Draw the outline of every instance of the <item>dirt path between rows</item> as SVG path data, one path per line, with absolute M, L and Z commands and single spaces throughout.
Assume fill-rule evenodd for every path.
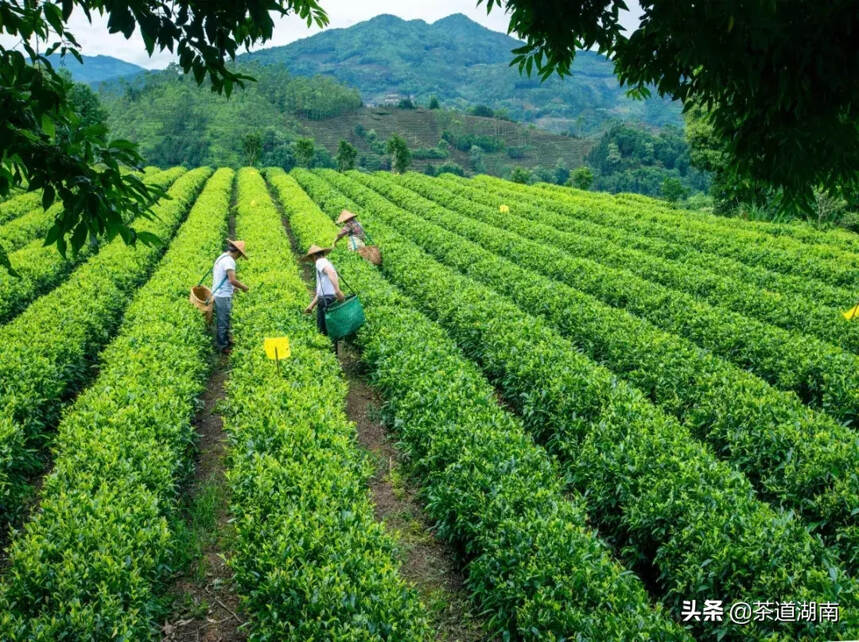
M 346 402 L 347 417 L 356 424 L 359 445 L 368 450 L 376 471 L 369 484 L 375 515 L 398 540 L 402 565 L 399 572 L 416 587 L 430 613 L 437 640 L 448 642 L 468 642 L 488 639 L 483 621 L 472 613 L 463 577 L 450 550 L 434 536 L 430 523 L 420 503 L 418 490 L 403 468 L 400 456 L 379 416 L 383 401 L 378 392 L 368 384 L 358 350 L 347 344 L 341 346 L 338 357 L 349 385 Z
M 173 602 L 173 612 L 162 627 L 162 640 L 173 642 L 201 641 L 206 642 L 231 642 L 247 639 L 238 627 L 244 622 L 238 612 L 239 601 L 232 582 L 232 573 L 226 563 L 224 551 L 228 550 L 231 531 L 228 508 L 228 493 L 225 472 L 227 438 L 217 406 L 224 397 L 224 384 L 228 376 L 227 357 L 221 356 L 208 383 L 206 391 L 202 398 L 203 408 L 195 420 L 199 451 L 194 476 L 188 491 L 189 502 L 185 512 L 189 531 L 188 545 L 191 558 L 187 569 L 175 582 L 170 592 Z
M 348 390 L 345 409 L 348 419 L 356 425 L 358 442 L 369 454 L 375 471 L 368 488 L 376 517 L 397 540 L 401 564 L 400 573 L 418 592 L 429 613 L 435 634 L 434 639 L 443 642 L 473 642 L 491 639 L 485 631 L 485 622 L 472 612 L 463 577 L 456 564 L 454 554 L 434 536 L 431 525 L 419 501 L 418 490 L 403 468 L 401 457 L 380 418 L 383 400 L 375 389 L 369 385 L 357 348 L 342 340 L 338 345 L 338 357 L 348 384 Z M 275 193 L 269 184 L 270 195 L 281 213 L 281 219 L 297 258 L 305 251 L 299 247 Z M 312 269 L 306 262 L 301 273 L 308 288 L 308 302 L 312 296 L 315 283 Z

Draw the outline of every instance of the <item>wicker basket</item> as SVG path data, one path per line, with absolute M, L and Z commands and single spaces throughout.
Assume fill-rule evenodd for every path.
M 382 261 L 381 252 L 377 246 L 366 246 L 357 248 L 357 252 L 366 260 L 375 265 L 381 265 Z
M 207 323 L 211 323 L 214 305 L 211 290 L 203 285 L 198 285 L 191 288 L 189 297 L 189 301 L 203 313 Z

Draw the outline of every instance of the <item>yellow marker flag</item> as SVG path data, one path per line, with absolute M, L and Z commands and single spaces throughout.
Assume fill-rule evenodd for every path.
M 859 303 L 848 311 L 842 313 L 846 320 L 852 320 L 859 316 Z
M 269 359 L 282 359 L 290 357 L 290 347 L 288 337 L 276 337 L 274 338 L 264 338 L 264 349 L 266 354 Z

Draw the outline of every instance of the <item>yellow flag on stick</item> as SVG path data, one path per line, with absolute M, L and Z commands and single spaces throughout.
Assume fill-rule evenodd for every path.
M 290 356 L 290 347 L 288 337 L 277 337 L 273 338 L 264 338 L 264 349 L 266 354 L 269 359 L 276 360 L 287 358 Z

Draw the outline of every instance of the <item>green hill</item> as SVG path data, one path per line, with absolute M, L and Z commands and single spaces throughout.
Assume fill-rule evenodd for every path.
M 145 70 L 141 67 L 113 57 L 101 55 L 93 56 L 82 56 L 83 63 L 78 62 L 73 56 L 62 57 L 58 54 L 53 54 L 48 58 L 54 66 L 67 69 L 75 82 L 93 85 L 105 81 L 135 75 Z
M 139 142 L 146 161 L 159 166 L 182 164 L 193 166 L 205 164 L 238 166 L 248 162 L 244 144 L 249 136 L 259 136 L 261 148 L 256 162 L 290 168 L 295 162 L 293 144 L 299 137 L 313 138 L 317 145 L 316 165 L 330 166 L 340 140 L 349 140 L 359 151 L 359 165 L 372 170 L 387 167 L 384 143 L 394 132 L 405 138 L 414 154 L 413 168 L 422 171 L 428 167 L 455 164 L 469 172 L 487 172 L 504 176 L 513 165 L 554 167 L 559 160 L 570 169 L 579 165 L 594 142 L 552 133 L 507 120 L 470 115 L 445 109 L 363 107 L 358 93 L 328 77 L 309 78 L 291 75 L 284 67 L 252 65 L 242 68 L 257 79 L 228 99 L 196 85 L 193 80 L 177 73 L 175 68 L 141 74 L 130 79 L 104 84 L 98 92 L 108 115 L 108 125 L 114 135 Z
M 485 28 L 460 13 L 429 24 L 421 20 L 406 21 L 390 15 L 379 16 L 346 29 L 332 29 L 288 45 L 246 54 L 239 58 L 270 64 L 286 65 L 294 74 L 330 76 L 358 90 L 365 104 L 378 105 L 400 97 L 411 97 L 425 105 L 433 95 L 445 106 L 461 109 L 480 104 L 506 111 L 509 116 L 557 132 L 571 132 L 582 135 L 601 131 L 608 120 L 623 120 L 657 126 L 668 124 L 682 125 L 679 104 L 658 98 L 638 102 L 627 97 L 615 78 L 611 62 L 597 53 L 584 51 L 577 54 L 572 77 L 564 79 L 552 78 L 544 82 L 520 75 L 517 69 L 510 67 L 511 50 L 521 45 L 518 40 Z

